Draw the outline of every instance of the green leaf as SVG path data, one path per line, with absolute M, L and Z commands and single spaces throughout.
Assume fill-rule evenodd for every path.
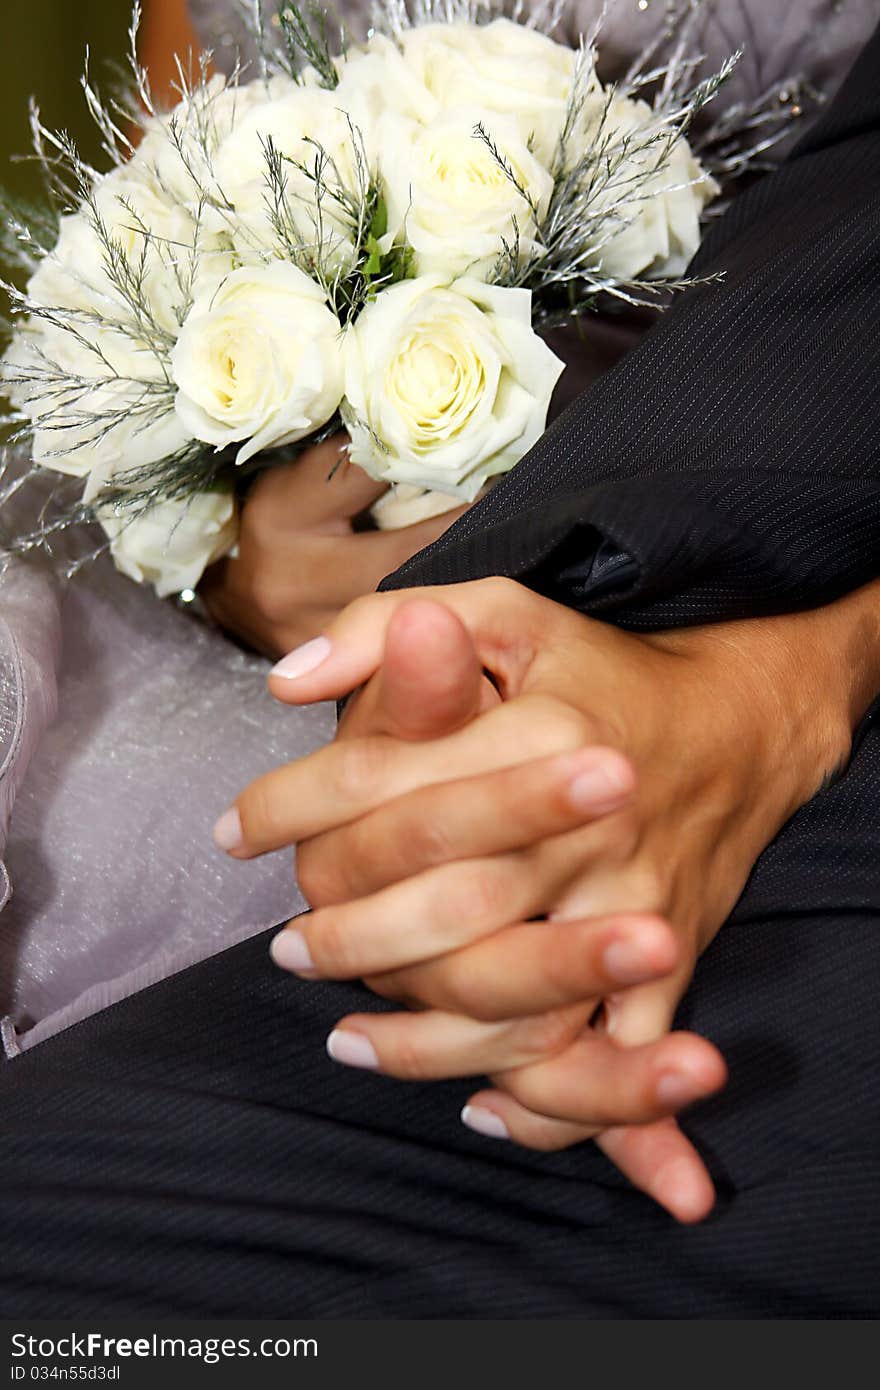
M 383 198 L 378 198 L 369 231 L 371 240 L 374 239 L 379 240 L 387 233 L 388 225 L 388 217 L 387 206 Z
M 366 241 L 365 248 L 367 255 L 363 268 L 363 273 L 368 279 L 378 275 L 382 268 L 382 252 L 377 240 L 371 232 Z

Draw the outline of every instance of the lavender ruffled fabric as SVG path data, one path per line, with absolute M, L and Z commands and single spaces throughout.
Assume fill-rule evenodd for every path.
M 332 736 L 335 715 L 330 705 L 297 712 L 275 704 L 266 690 L 267 661 L 245 655 L 220 635 L 116 573 L 110 562 L 100 561 L 61 591 L 38 567 L 18 565 L 0 583 L 0 848 L 8 825 L 3 881 L 5 905 L 0 917 L 0 1002 L 7 1053 L 25 1047 L 131 992 L 302 909 L 289 853 L 238 865 L 215 851 L 209 835 L 213 821 L 247 780 L 277 764 L 302 756 Z
M 11 567 L 0 580 L 0 1009 L 6 1053 L 12 1054 L 159 978 L 277 922 L 303 906 L 287 854 L 244 865 L 228 861 L 211 847 L 210 826 L 238 789 L 263 770 L 311 751 L 332 736 L 335 715 L 329 707 L 295 711 L 274 705 L 265 689 L 266 662 L 250 656 L 100 562 L 61 592 L 45 572 L 28 564 Z M 742 44 L 747 54 L 721 103 L 756 95 L 799 71 L 830 94 L 880 17 L 880 0 L 717 0 L 706 13 L 705 48 L 714 64 Z M 621 61 L 642 47 L 646 32 L 661 21 L 665 0 L 650 0 L 642 11 L 635 0 L 618 0 L 609 17 L 604 50 Z M 228 2 L 194 0 L 193 10 L 205 43 L 218 42 L 217 59 L 230 65 L 237 33 Z M 623 341 L 603 352 L 598 330 L 567 379 L 580 386 L 620 352 Z M 572 30 L 589 27 L 600 0 L 585 0 L 573 7 Z M 349 18 L 361 7 L 349 0 L 342 7 Z

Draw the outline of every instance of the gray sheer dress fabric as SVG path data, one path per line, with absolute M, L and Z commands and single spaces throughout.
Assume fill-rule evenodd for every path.
M 211 846 L 210 825 L 236 791 L 260 771 L 308 752 L 331 737 L 334 721 L 331 708 L 297 711 L 276 706 L 265 691 L 266 661 L 245 655 L 225 639 L 121 576 L 102 560 L 62 589 L 39 566 L 15 565 L 0 580 L 0 1009 L 9 1055 L 163 976 L 269 926 L 304 906 L 284 853 L 247 866 L 228 861 Z M 715 63 L 741 45 L 747 54 L 723 101 L 752 96 L 799 72 L 830 95 L 878 19 L 880 0 L 718 0 L 707 11 L 703 45 Z M 586 340 L 556 335 L 554 343 L 570 363 L 559 405 L 585 386 L 638 336 L 639 329 L 595 321 Z M 651 0 L 642 12 L 635 0 L 618 0 L 607 22 L 604 50 L 613 68 L 642 47 L 646 33 L 662 19 L 664 0 Z M 226 2 L 192 0 L 202 41 L 215 47 L 218 64 L 229 67 L 241 36 Z M 599 0 L 583 0 L 572 8 L 571 31 L 590 26 Z M 347 1 L 342 8 L 358 31 L 358 7 Z
M 335 715 L 331 705 L 297 712 L 275 704 L 266 691 L 267 661 L 244 654 L 219 634 L 124 578 L 103 559 L 62 590 L 36 567 L 19 565 L 2 579 L 0 618 L 0 810 L 9 822 L 0 917 L 0 1004 L 7 1052 L 27 1046 L 127 994 L 302 909 L 289 854 L 278 854 L 248 865 L 236 864 L 213 849 L 211 823 L 244 784 L 262 771 L 311 751 L 332 736 Z

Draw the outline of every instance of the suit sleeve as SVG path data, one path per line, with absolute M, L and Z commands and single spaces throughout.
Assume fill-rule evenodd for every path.
M 386 587 L 455 582 L 496 574 L 507 575 L 571 606 L 641 629 L 675 626 L 817 606 L 880 575 L 880 35 L 878 29 L 827 113 L 781 168 L 742 196 L 708 236 L 691 270 L 699 275 L 722 271 L 723 281 L 689 289 L 635 350 L 568 409 L 516 469 L 437 543 L 384 582 Z

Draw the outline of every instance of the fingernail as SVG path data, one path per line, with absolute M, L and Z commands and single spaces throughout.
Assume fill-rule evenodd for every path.
M 471 1105 L 465 1105 L 461 1113 L 461 1120 L 464 1125 L 483 1136 L 498 1139 L 510 1139 L 510 1135 L 506 1125 L 499 1115 L 485 1108 Z
M 694 1077 L 682 1072 L 669 1072 L 661 1075 L 656 1083 L 655 1094 L 662 1105 L 677 1109 L 696 1101 L 705 1093 L 705 1088 L 698 1083 Z
M 611 980 L 619 984 L 630 985 L 645 982 L 657 977 L 658 970 L 646 960 L 643 947 L 638 940 L 618 937 L 605 948 L 602 954 L 603 966 Z
M 314 965 L 304 934 L 293 928 L 286 928 L 272 939 L 269 949 L 271 958 L 279 967 L 292 972 L 314 971 Z
M 326 1046 L 329 1056 L 335 1061 L 344 1065 L 364 1069 L 378 1070 L 380 1065 L 378 1057 L 370 1041 L 365 1035 L 346 1029 L 334 1029 L 328 1037 Z
M 313 671 L 324 662 L 330 653 L 332 644 L 326 637 L 320 636 L 298 647 L 284 657 L 272 668 L 270 675 L 289 680 L 297 679 Z
M 586 812 L 599 812 L 620 805 L 632 791 L 633 781 L 629 767 L 623 760 L 609 759 L 576 773 L 570 781 L 568 791 L 569 799 L 574 809 Z
M 240 815 L 237 807 L 233 806 L 223 813 L 217 821 L 213 828 L 212 837 L 216 846 L 223 851 L 228 853 L 242 848 L 244 842 Z

